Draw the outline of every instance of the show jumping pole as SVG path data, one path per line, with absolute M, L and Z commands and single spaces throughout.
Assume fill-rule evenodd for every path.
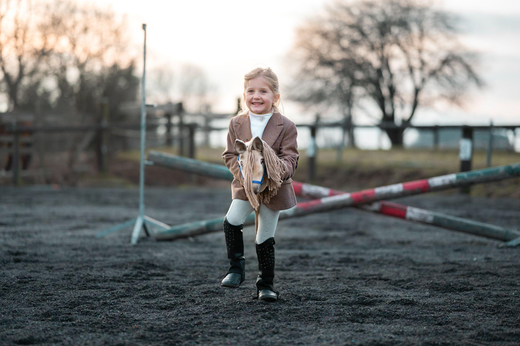
M 520 232 L 489 224 L 452 216 L 440 213 L 422 209 L 385 201 L 381 201 L 370 204 L 357 206 L 360 209 L 411 221 L 423 223 L 484 237 L 504 241 L 509 241 L 520 236 Z M 293 182 L 293 185 L 296 195 L 308 198 L 314 199 L 343 194 L 347 192 L 330 189 L 305 183 Z
M 137 218 L 103 231 L 97 234 L 98 238 L 130 226 L 130 225 L 134 224 L 134 226 L 131 238 L 131 244 L 134 245 L 137 243 L 141 230 L 144 229 L 146 235 L 150 236 L 147 225 L 157 226 L 161 229 L 166 230 L 170 229 L 170 226 L 145 215 L 144 197 L 145 163 L 147 164 L 150 162 L 145 162 L 146 125 L 146 95 L 145 91 L 146 69 L 146 24 L 142 24 L 142 28 L 144 32 L 143 59 L 143 69 L 141 93 L 142 93 L 141 112 L 140 145 L 140 163 L 139 196 L 139 213 Z
M 179 156 L 159 152 L 151 150 L 148 154 L 148 160 L 154 164 L 152 165 L 162 166 L 168 168 L 180 170 L 188 173 L 192 173 L 203 176 L 232 181 L 233 179 L 233 175 L 226 166 L 214 164 Z
M 433 191 L 437 191 L 480 183 L 502 180 L 520 175 L 520 163 L 517 164 L 442 176 L 433 178 L 392 185 L 351 193 L 346 193 L 308 184 L 294 183 L 295 193 L 309 197 L 327 196 L 307 202 L 299 203 L 295 208 L 281 212 L 280 219 L 300 216 L 379 201 Z M 520 236 L 519 232 L 495 226 L 445 215 L 416 208 L 409 207 L 387 202 L 383 202 L 368 208 L 382 214 L 404 218 L 408 220 L 422 222 L 504 241 L 513 241 Z M 189 172 L 223 179 L 232 180 L 233 176 L 225 166 L 212 164 L 152 151 L 148 157 L 155 164 L 171 168 L 179 169 Z M 223 218 L 215 219 L 180 225 L 156 234 L 156 240 L 173 240 L 217 231 L 221 230 Z M 254 218 L 249 217 L 245 225 L 253 224 Z

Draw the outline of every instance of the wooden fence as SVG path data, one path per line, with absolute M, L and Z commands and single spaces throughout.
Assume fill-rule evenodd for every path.
M 108 136 L 113 135 L 124 136 L 129 130 L 135 137 L 139 136 L 140 123 L 108 123 L 102 119 L 98 124 L 86 125 L 41 125 L 33 126 L 25 124 L 14 123 L 3 126 L 0 132 L 0 154 L 8 157 L 6 167 L 0 167 L 5 172 L 9 169 L 13 185 L 18 185 L 21 170 L 27 170 L 36 144 L 33 136 L 38 133 L 47 134 L 92 132 L 95 136 L 95 148 L 98 170 L 102 172 L 107 170 Z M 179 156 L 195 158 L 196 154 L 196 144 L 195 137 L 197 132 L 202 131 L 207 136 L 213 131 L 226 131 L 227 128 L 211 126 L 211 119 L 231 117 L 233 115 L 219 114 L 210 114 L 205 116 L 203 124 L 191 122 L 186 123 L 183 117 L 196 116 L 192 114 L 184 113 L 178 114 L 167 113 L 166 124 L 158 118 L 149 118 L 147 122 L 147 131 L 156 133 L 158 125 L 165 125 L 166 133 L 162 137 L 166 146 L 177 146 Z M 434 140 L 432 144 L 434 149 L 439 148 L 439 133 L 445 129 L 458 129 L 462 131 L 461 152 L 461 171 L 471 171 L 471 162 L 473 150 L 472 144 L 473 134 L 476 130 L 493 132 L 494 129 L 504 129 L 516 132 L 520 125 L 505 125 L 495 126 L 491 125 L 487 126 L 482 125 L 478 126 L 453 125 L 439 126 L 407 126 L 406 130 L 411 129 L 432 131 Z M 327 123 L 320 122 L 309 124 L 296 124 L 300 128 L 309 128 L 310 140 L 307 149 L 307 155 L 309 160 L 307 181 L 314 182 L 316 171 L 317 135 L 320 129 L 329 128 L 340 128 L 347 132 L 352 130 L 343 123 Z M 390 128 L 396 128 L 396 125 L 362 126 L 355 125 L 354 129 L 377 128 L 383 131 Z M 493 147 L 493 135 L 490 135 L 487 149 L 488 168 L 491 164 L 491 158 Z M 178 121 L 174 124 L 171 117 L 178 116 Z

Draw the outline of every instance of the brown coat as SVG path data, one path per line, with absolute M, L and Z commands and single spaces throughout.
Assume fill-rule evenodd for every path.
M 296 199 L 292 184 L 292 177 L 297 167 L 299 156 L 297 148 L 297 130 L 295 124 L 290 120 L 276 111 L 269 120 L 263 133 L 262 139 L 277 153 L 278 157 L 284 161 L 286 165 L 286 174 L 282 177 L 284 181 L 278 193 L 265 205 L 272 210 L 283 210 L 288 209 L 296 205 Z M 231 186 L 233 199 L 247 200 L 244 188 L 242 186 L 242 177 L 237 163 L 238 154 L 234 147 L 236 138 L 246 142 L 252 139 L 250 120 L 248 114 L 234 116 L 230 121 L 227 139 L 227 147 L 222 156 L 226 165 L 234 176 L 234 179 Z

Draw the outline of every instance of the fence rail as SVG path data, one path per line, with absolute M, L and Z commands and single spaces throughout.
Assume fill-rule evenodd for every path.
M 26 156 L 32 154 L 34 150 L 33 136 L 38 133 L 70 133 L 93 132 L 96 139 L 95 143 L 99 169 L 101 171 L 106 170 L 107 138 L 108 134 L 128 137 L 130 132 L 137 131 L 132 137 L 136 137 L 141 127 L 141 123 L 111 123 L 103 120 L 96 124 L 75 124 L 59 125 L 41 124 L 29 126 L 25 125 L 21 126 L 15 123 L 8 123 L 3 125 L 3 131 L 0 135 L 0 155 L 9 155 L 12 169 L 12 183 L 17 186 L 20 174 L 19 166 L 22 161 L 22 155 Z M 411 129 L 432 131 L 434 135 L 434 148 L 438 148 L 439 142 L 439 132 L 448 129 L 459 129 L 465 133 L 472 133 L 476 130 L 486 130 L 492 133 L 492 129 L 502 129 L 515 131 L 520 128 L 520 124 L 491 125 L 435 125 L 431 126 L 421 125 L 408 125 L 401 127 L 391 123 L 375 125 L 349 125 L 343 122 L 318 122 L 311 123 L 300 123 L 295 126 L 309 129 L 311 138 L 307 151 L 309 162 L 308 181 L 313 182 L 316 172 L 316 139 L 318 130 L 322 128 L 338 128 L 348 131 L 355 129 L 377 128 L 381 130 L 396 129 L 407 130 Z M 180 118 L 178 123 L 172 123 L 170 115 L 169 122 L 165 123 L 163 119 L 155 118 L 147 119 L 147 132 L 156 132 L 159 126 L 165 126 L 166 132 L 163 136 L 166 145 L 173 146 L 175 142 L 178 147 L 178 155 L 195 158 L 196 150 L 195 136 L 198 130 L 208 134 L 213 131 L 225 131 L 228 127 L 216 127 L 207 122 L 202 125 L 195 123 L 186 123 Z M 491 134 L 488 148 L 488 166 L 490 166 L 493 146 Z M 465 165 L 464 170 L 471 170 L 471 156 Z M 172 133 L 176 130 L 175 139 Z M 218 117 L 223 118 L 223 114 Z

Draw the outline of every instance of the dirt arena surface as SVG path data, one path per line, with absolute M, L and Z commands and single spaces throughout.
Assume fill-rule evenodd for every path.
M 256 268 L 253 227 L 246 228 L 246 282 L 238 289 L 223 289 L 219 284 L 227 266 L 223 233 L 216 233 L 174 242 L 159 242 L 143 237 L 135 247 L 130 245 L 131 228 L 100 239 L 95 238 L 96 233 L 138 216 L 138 189 L 55 189 L 47 187 L 15 188 L 1 187 L 0 194 L 0 345 L 439 345 L 520 345 L 520 249 L 497 248 L 499 242 L 352 209 L 342 210 L 279 222 L 277 237 L 277 273 L 275 284 L 281 295 L 277 303 L 266 303 L 254 299 Z M 203 189 L 147 188 L 145 214 L 172 225 L 224 216 L 230 202 L 229 189 Z M 457 195 L 431 194 L 400 199 L 400 203 L 516 229 L 520 229 L 520 200 L 472 198 Z

